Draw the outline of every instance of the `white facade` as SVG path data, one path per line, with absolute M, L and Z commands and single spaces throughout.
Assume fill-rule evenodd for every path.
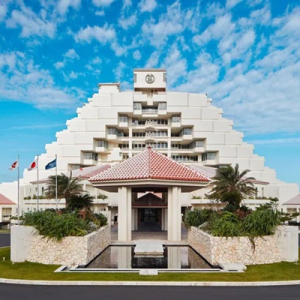
M 120 92 L 120 83 L 99 84 L 99 92 L 93 95 L 83 107 L 77 109 L 78 116 L 66 122 L 67 129 L 56 133 L 56 141 L 46 145 L 46 152 L 40 156 L 39 161 L 40 166 L 44 166 L 57 156 L 58 173 L 67 173 L 78 168 L 100 164 L 115 164 L 142 151 L 148 145 L 171 158 L 187 165 L 217 166 L 229 164 L 239 164 L 240 170 L 251 169 L 249 176 L 254 176 L 257 180 L 266 181 L 269 185 L 257 185 L 258 193 L 256 198 L 278 197 L 281 204 L 299 193 L 298 185 L 285 183 L 276 178 L 276 171 L 264 166 L 264 158 L 253 153 L 254 146 L 243 141 L 243 134 L 233 129 L 233 122 L 222 117 L 223 110 L 212 105 L 212 100 L 205 94 L 166 91 L 166 70 L 141 70 L 134 70 L 134 91 Z M 24 197 L 36 195 L 36 186 L 29 183 L 36 180 L 36 172 L 24 170 L 20 196 L 23 211 L 36 206 L 33 200 L 23 201 Z M 205 196 L 207 189 L 203 189 L 198 192 L 186 194 L 180 200 L 182 206 L 201 205 L 206 203 Z M 0 192 L 17 203 L 15 184 L 3 182 L 0 186 Z M 107 193 L 108 197 L 105 204 L 100 198 L 100 206 L 115 213 L 118 205 L 117 195 Z M 89 182 L 84 180 L 85 189 L 96 196 L 100 191 L 93 188 Z M 54 174 L 54 169 L 45 171 L 41 167 L 39 177 L 44 178 Z M 55 205 L 51 201 L 41 200 L 41 209 Z M 40 185 L 39 195 L 42 195 L 44 186 Z

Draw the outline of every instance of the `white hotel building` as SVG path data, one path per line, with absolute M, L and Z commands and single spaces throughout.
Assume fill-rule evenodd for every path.
M 264 165 L 264 158 L 253 153 L 254 147 L 243 141 L 243 133 L 233 130 L 233 122 L 222 117 L 223 110 L 212 105 L 212 99 L 208 98 L 206 94 L 167 91 L 166 86 L 167 77 L 165 69 L 135 69 L 134 74 L 134 91 L 120 91 L 120 83 L 111 83 L 99 84 L 99 92 L 93 95 L 82 107 L 77 109 L 78 116 L 66 122 L 67 129 L 56 133 L 56 141 L 46 145 L 46 152 L 39 157 L 40 170 L 39 179 L 45 179 L 54 173 L 54 169 L 45 171 L 43 167 L 57 155 L 57 163 L 58 173 L 69 173 L 81 179 L 85 190 L 96 196 L 95 203 L 96 210 L 104 211 L 113 218 L 118 212 L 118 193 L 112 192 L 107 187 L 100 190 L 94 187 L 88 179 L 92 176 L 136 155 L 145 150 L 149 146 L 156 151 L 178 162 L 207 177 L 213 177 L 216 168 L 229 164 L 233 165 L 239 164 L 240 170 L 250 169 L 249 175 L 256 178 L 257 197 L 245 200 L 246 204 L 256 206 L 267 201 L 267 197 L 278 197 L 281 209 L 286 209 L 285 202 L 298 195 L 299 191 L 298 185 L 286 183 L 277 179 L 275 170 L 269 168 Z M 23 200 L 29 197 L 34 198 L 37 193 L 36 172 L 25 170 L 23 176 L 20 195 L 21 203 L 21 209 L 26 212 L 35 208 L 37 204 L 35 199 Z M 204 197 L 210 188 L 207 183 L 199 189 L 193 188 L 192 192 L 180 193 L 179 198 L 179 205 L 183 208 L 200 207 L 215 205 Z M 15 183 L 2 183 L 0 187 L 0 192 L 13 201 L 17 201 Z M 56 206 L 54 200 L 39 199 L 39 207 L 43 209 Z M 300 206 L 300 200 L 298 205 L 293 202 L 289 209 L 295 212 Z M 137 212 L 138 208 L 132 208 L 132 218 L 139 218 Z M 45 183 L 39 185 L 39 195 L 43 195 Z M 153 209 L 148 202 L 148 209 L 146 202 L 144 209 L 153 214 Z M 107 199 L 97 199 L 99 193 L 107 195 Z M 131 229 L 136 230 L 138 225 L 133 220 Z M 168 207 L 165 207 L 165 220 L 168 216 Z M 138 193 L 133 198 L 134 202 L 140 197 Z M 161 191 L 149 188 L 143 191 Z M 64 201 L 61 199 L 59 206 L 63 206 Z M 159 196 L 164 200 L 163 191 Z M 162 224 L 160 228 L 168 227 Z M 161 212 L 160 219 L 164 218 Z

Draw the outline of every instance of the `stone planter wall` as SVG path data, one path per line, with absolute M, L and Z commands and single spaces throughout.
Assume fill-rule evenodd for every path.
M 12 231 L 11 256 L 11 260 L 16 262 L 25 261 L 35 262 L 45 264 L 53 264 L 70 266 L 85 265 L 88 263 L 110 244 L 111 240 L 110 233 L 110 226 L 103 227 L 99 230 L 82 237 L 66 237 L 58 242 L 45 238 L 37 234 L 36 230 L 32 227 L 26 226 L 15 226 Z
M 232 238 L 214 237 L 203 231 L 192 226 L 188 234 L 188 243 L 209 262 L 213 265 L 217 265 L 221 263 L 242 263 L 246 265 L 265 264 L 273 263 L 283 261 L 298 261 L 298 245 L 297 228 L 285 226 L 279 226 L 276 232 L 273 236 L 267 236 L 256 238 L 254 240 L 255 248 L 248 237 L 236 237 Z

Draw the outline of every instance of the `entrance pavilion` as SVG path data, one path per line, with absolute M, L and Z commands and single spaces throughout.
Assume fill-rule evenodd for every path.
M 168 230 L 168 241 L 181 241 L 181 193 L 189 193 L 204 187 L 210 182 L 209 178 L 196 171 L 169 158 L 162 154 L 155 151 L 149 147 L 142 152 L 90 178 L 93 186 L 106 191 L 118 193 L 118 241 L 131 241 L 132 237 L 131 232 L 139 228 L 141 221 L 147 218 L 158 220 L 162 230 Z M 162 195 L 161 201 L 152 196 L 148 196 L 147 192 Z M 149 206 L 149 199 L 155 200 L 157 204 Z M 137 196 L 142 193 L 146 193 L 145 198 Z M 139 208 L 148 209 L 147 211 L 138 210 Z M 160 210 L 154 210 L 155 208 Z

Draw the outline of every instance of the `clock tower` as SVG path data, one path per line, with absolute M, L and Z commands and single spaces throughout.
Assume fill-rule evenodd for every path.
M 166 70 L 164 69 L 134 69 L 134 91 L 139 92 L 137 91 L 148 92 L 150 91 L 155 92 L 165 92 L 166 90 Z

